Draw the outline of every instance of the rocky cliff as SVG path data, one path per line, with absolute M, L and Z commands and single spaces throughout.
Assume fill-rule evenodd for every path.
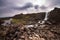
M 53 23 L 60 23 L 60 8 L 55 7 L 52 11 L 49 12 L 49 13 L 48 19 L 49 17 L 48 21 L 49 20 Z

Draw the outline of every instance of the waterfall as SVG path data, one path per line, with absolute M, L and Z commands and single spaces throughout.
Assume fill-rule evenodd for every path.
M 47 11 L 44 19 L 46 22 L 48 19 L 48 13 Z
M 48 20 L 48 12 L 46 12 L 45 17 L 41 24 L 42 24 L 46 23 L 44 22 Z

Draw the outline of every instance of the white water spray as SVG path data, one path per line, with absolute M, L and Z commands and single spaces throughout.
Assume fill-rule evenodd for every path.
M 46 12 L 45 17 L 41 24 L 42 24 L 46 23 L 44 22 L 48 20 L 48 12 Z
M 44 19 L 46 22 L 48 19 L 48 13 L 47 11 Z

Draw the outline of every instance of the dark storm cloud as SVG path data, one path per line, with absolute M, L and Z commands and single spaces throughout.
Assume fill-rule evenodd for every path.
M 6 0 L 0 0 L 0 7 L 4 7 L 9 5 L 8 1 Z
M 21 7 L 16 7 L 13 9 L 18 10 L 25 10 L 34 6 L 33 5 L 32 3 L 27 3 Z
M 35 9 L 39 9 L 39 5 L 35 5 L 35 7 L 34 5 Z
M 40 6 L 40 9 L 45 10 L 47 9 L 47 7 L 43 5 L 44 6 Z
M 0 7 L 5 5 L 5 4 L 4 0 L 0 0 Z
M 49 8 L 44 5 L 41 6 L 37 5 L 36 5 L 33 7 L 37 10 L 41 9 L 39 10 L 43 11 L 44 9 L 44 11 L 48 9 Z
M 13 11 L 12 10 L 11 8 L 13 6 L 7 2 L 9 1 L 5 0 L 0 0 L 0 16 L 4 15 L 2 14 L 7 14 Z

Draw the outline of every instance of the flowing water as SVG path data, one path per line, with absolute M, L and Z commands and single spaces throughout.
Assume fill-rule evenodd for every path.
M 47 11 L 44 19 L 44 20 L 48 20 L 48 13 Z
M 41 24 L 42 24 L 46 23 L 44 22 L 48 20 L 48 12 L 46 12 L 45 17 Z

